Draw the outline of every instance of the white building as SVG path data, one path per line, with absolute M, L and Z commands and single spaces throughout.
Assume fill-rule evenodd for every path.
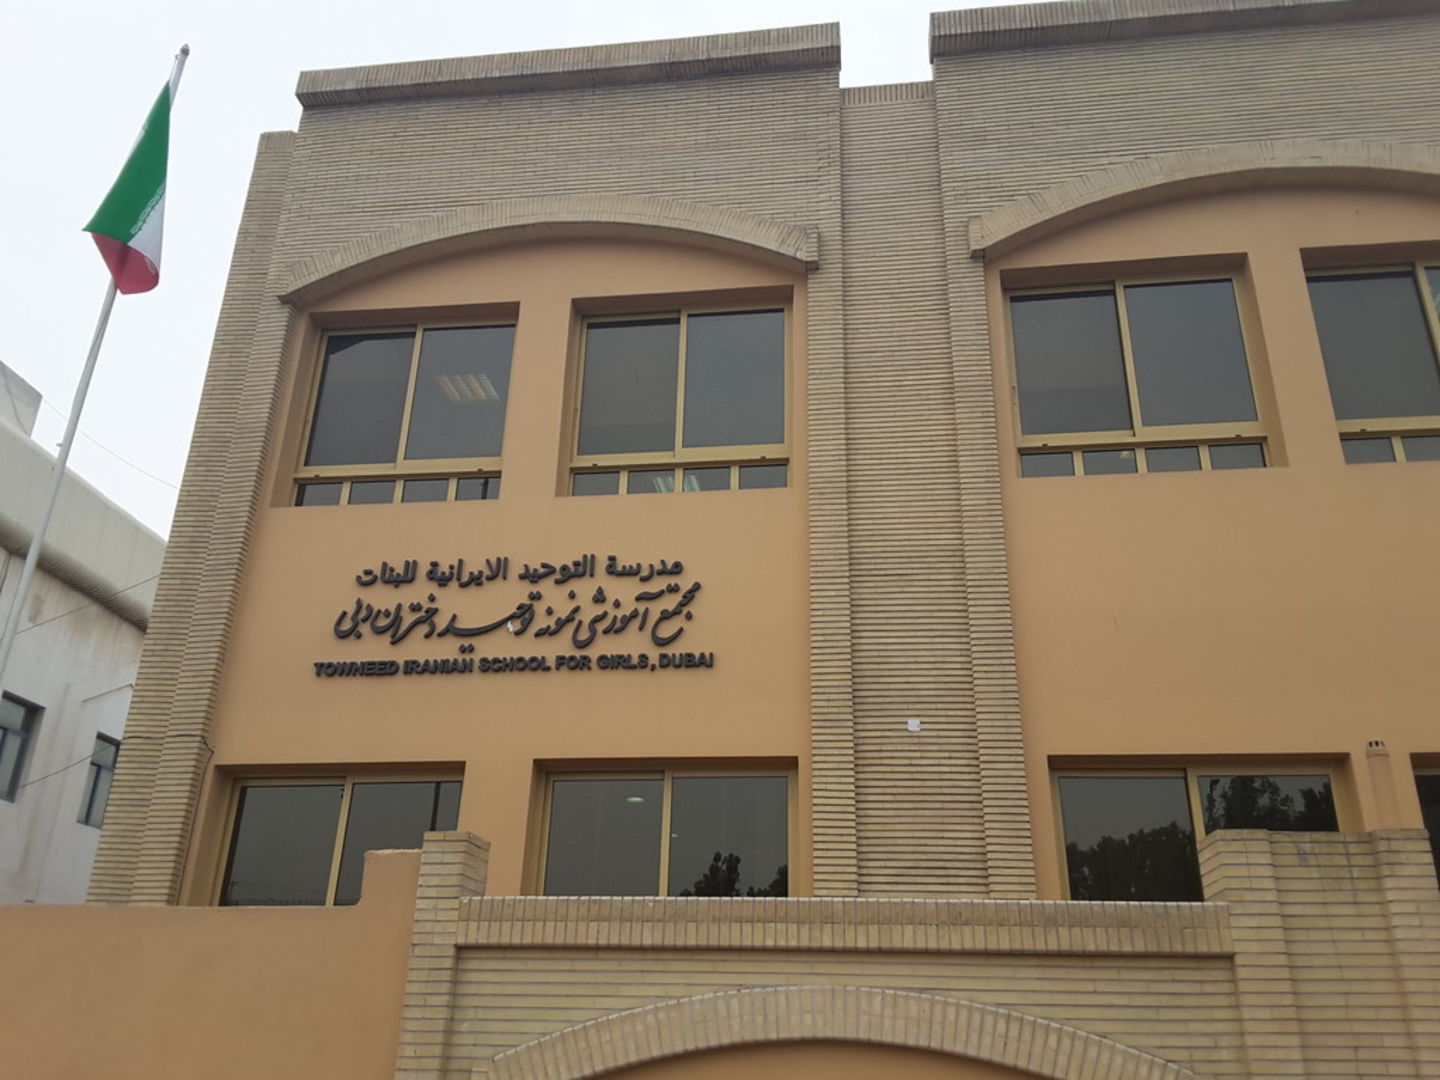
M 21 618 L 9 669 L 0 675 L 0 903 L 60 903 L 83 901 L 137 665 L 164 550 L 163 540 L 74 474 L 66 479 Z M 40 395 L 0 363 L 0 620 L 9 610 L 54 464 L 54 457 L 31 437 Z

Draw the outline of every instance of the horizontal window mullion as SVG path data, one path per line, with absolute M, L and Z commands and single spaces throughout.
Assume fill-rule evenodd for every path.
M 718 466 L 746 462 L 782 463 L 788 461 L 790 456 L 788 449 L 782 445 L 707 448 L 693 448 L 669 452 L 617 454 L 612 455 L 577 457 L 571 465 L 574 470 L 608 470 L 636 467 L 650 467 L 663 468 L 678 464 L 713 464 Z
M 1337 430 L 1343 434 L 1356 434 L 1361 433 L 1379 435 L 1394 432 L 1440 432 L 1440 416 L 1428 416 L 1396 417 L 1337 421 Z

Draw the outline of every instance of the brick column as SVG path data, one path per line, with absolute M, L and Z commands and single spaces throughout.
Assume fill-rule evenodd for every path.
M 446 1052 L 458 964 L 456 925 L 462 897 L 485 895 L 490 842 L 464 831 L 426 833 L 423 843 L 396 1068 L 396 1080 L 442 1080 L 446 1075 Z
M 1373 833 L 1380 888 L 1385 906 L 1395 960 L 1398 992 L 1403 1000 L 1417 1077 L 1440 1077 L 1440 894 L 1426 830 L 1418 829 L 1396 829 Z

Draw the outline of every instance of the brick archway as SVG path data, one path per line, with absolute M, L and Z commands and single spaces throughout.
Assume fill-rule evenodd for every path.
M 292 264 L 280 293 L 281 300 L 301 307 L 349 285 L 423 261 L 501 244 L 564 237 L 622 236 L 668 238 L 746 256 L 799 271 L 817 267 L 817 230 L 730 209 L 665 198 L 608 195 L 539 197 L 505 200 L 424 216 L 326 250 Z
M 1082 1080 L 1098 1076 L 1123 1076 L 1131 1080 L 1201 1080 L 1195 1072 L 1103 1037 L 1014 1011 L 924 993 L 851 986 L 792 986 L 730 991 L 671 1001 L 613 1014 L 554 1033 L 500 1054 L 473 1073 L 475 1080 L 522 1080 L 543 1075 L 551 1080 L 579 1080 L 620 1068 L 696 1052 L 748 1044 L 818 1040 L 838 1040 L 926 1050 L 1013 1068 L 1053 1080 Z
M 1125 164 L 1091 172 L 969 219 L 969 254 L 977 258 L 1001 254 L 1047 234 L 1099 217 L 1169 199 L 1249 186 L 1316 185 L 1352 185 L 1383 189 L 1440 193 L 1440 151 L 1430 147 L 1359 140 L 1323 140 L 1295 139 L 1254 141 L 1135 159 Z

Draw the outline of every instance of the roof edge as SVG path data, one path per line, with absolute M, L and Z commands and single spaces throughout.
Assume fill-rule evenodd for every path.
M 930 59 L 970 53 L 1134 39 L 1184 33 L 1237 31 L 1257 28 L 1311 25 L 1440 12 L 1440 0 L 1053 0 L 1049 2 L 932 13 L 930 28 Z
M 826 23 L 719 35 L 399 63 L 301 72 L 295 95 L 305 108 L 369 102 L 641 83 L 718 75 L 839 68 L 839 23 Z

